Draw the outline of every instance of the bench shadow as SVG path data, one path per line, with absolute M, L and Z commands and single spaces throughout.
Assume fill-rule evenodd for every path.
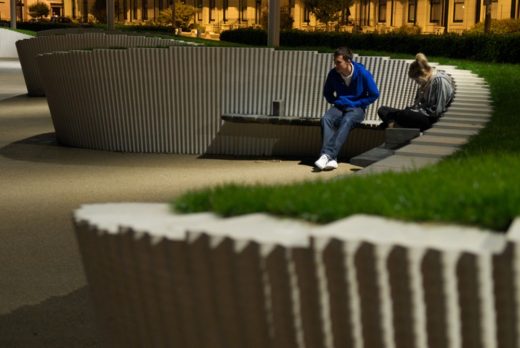
M 71 165 L 93 165 L 107 167 L 139 167 L 162 166 L 172 161 L 174 156 L 178 157 L 180 155 L 159 153 L 136 153 L 108 151 L 65 146 L 59 144 L 54 133 L 43 133 L 13 142 L 0 149 L 0 156 L 13 160 L 40 163 Z
M 50 347 L 103 347 L 103 339 L 98 330 L 88 288 L 86 286 L 64 296 L 58 297 L 52 297 L 39 304 L 20 307 L 14 311 L 0 316 L 0 347 L 25 347 L 29 348 Z

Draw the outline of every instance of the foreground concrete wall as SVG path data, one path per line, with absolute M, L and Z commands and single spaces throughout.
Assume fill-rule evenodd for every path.
M 109 338 L 111 346 L 259 347 L 518 347 L 519 314 L 518 245 L 520 234 L 520 221 L 516 221 L 507 234 L 496 234 L 472 228 L 442 225 L 403 223 L 375 217 L 355 216 L 325 226 L 321 226 L 259 214 L 223 219 L 210 214 L 172 215 L 165 204 L 102 204 L 85 206 L 75 212 L 76 231 L 87 275 L 101 325 Z

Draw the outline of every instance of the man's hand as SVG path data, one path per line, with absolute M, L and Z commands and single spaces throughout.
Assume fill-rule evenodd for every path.
M 346 96 L 341 96 L 337 98 L 334 104 L 335 107 L 343 111 L 344 111 L 347 109 L 353 108 L 357 106 L 353 104 L 355 103 Z

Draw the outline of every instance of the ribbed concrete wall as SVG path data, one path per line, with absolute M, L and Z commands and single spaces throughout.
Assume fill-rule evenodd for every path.
M 166 205 L 129 204 L 86 205 L 75 212 L 76 231 L 87 276 L 101 324 L 110 339 L 110 346 L 255 347 L 382 347 L 450 347 L 519 347 L 520 284 L 518 250 L 520 219 L 515 222 L 507 234 L 496 234 L 476 229 L 454 226 L 437 226 L 397 222 L 376 217 L 356 216 L 324 226 L 314 226 L 296 221 L 279 219 L 260 214 L 224 219 L 209 214 L 171 215 Z
M 284 115 L 289 116 L 320 118 L 329 106 L 322 96 L 323 85 L 328 71 L 332 66 L 331 54 L 296 51 L 276 51 L 266 48 L 210 48 L 172 47 L 168 50 L 139 48 L 112 50 L 101 50 L 47 54 L 39 57 L 38 61 L 58 139 L 66 145 L 116 151 L 268 156 L 313 156 L 320 150 L 320 127 L 276 126 L 268 124 L 251 126 L 229 123 L 221 124 L 220 115 L 226 113 L 270 115 L 273 100 L 282 100 L 285 106 Z M 376 104 L 368 108 L 365 123 L 378 125 L 377 106 L 382 105 L 405 106 L 411 103 L 417 89 L 406 73 L 409 62 L 404 60 L 393 60 L 383 57 L 356 57 L 372 72 L 382 94 Z M 355 130 L 343 154 L 349 158 L 383 142 L 383 133 Z M 107 44 L 113 46 L 128 46 L 129 37 L 113 36 L 106 39 Z
M 36 55 L 41 54 L 59 51 L 65 51 L 85 49 L 124 47 L 148 47 L 185 45 L 186 43 L 179 41 L 149 37 L 117 34 L 108 34 L 93 31 L 73 34 L 59 35 L 46 35 L 17 41 L 16 46 L 29 96 L 45 96 L 45 93 L 36 62 Z

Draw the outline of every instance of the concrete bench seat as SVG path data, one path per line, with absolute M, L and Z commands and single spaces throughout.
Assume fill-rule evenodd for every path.
M 223 114 L 221 117 L 223 121 L 242 123 L 254 123 L 273 124 L 288 125 L 311 126 L 320 126 L 320 119 L 313 117 L 282 116 L 262 115 L 240 114 Z
M 314 126 L 320 126 L 321 118 L 311 117 L 287 116 L 261 115 L 239 114 L 223 114 L 221 117 L 223 121 L 242 123 L 254 123 L 280 125 Z M 372 122 L 364 123 L 365 122 L 354 125 L 354 128 L 377 129 L 379 122 Z

